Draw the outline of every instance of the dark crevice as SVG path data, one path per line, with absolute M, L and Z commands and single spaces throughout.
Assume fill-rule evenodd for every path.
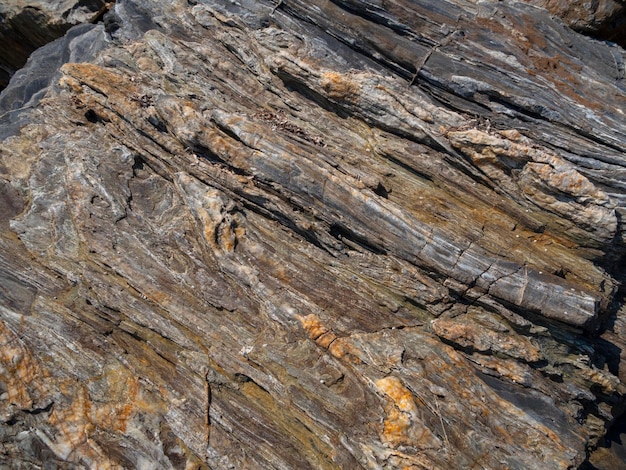
M 58 22 L 50 24 L 45 14 L 38 8 L 27 6 L 18 14 L 7 19 L 2 18 L 0 22 L 0 37 L 2 41 L 2 47 L 0 47 L 0 92 L 6 87 L 12 75 L 24 66 L 32 53 L 39 48 L 63 36 L 71 28 L 70 24 Z
M 617 152 L 622 153 L 623 149 L 619 145 L 608 142 L 596 136 L 590 128 L 589 130 L 571 126 L 567 125 L 566 127 L 571 129 L 581 136 L 591 141 L 592 142 L 608 148 Z M 597 152 L 601 155 L 601 151 Z M 598 159 L 602 161 L 600 157 Z
M 226 194 L 232 199 L 240 203 L 244 208 L 270 220 L 277 222 L 300 236 L 310 243 L 334 256 L 333 250 L 320 241 L 313 230 L 306 230 L 298 226 L 294 220 L 287 215 L 288 211 L 270 208 L 277 205 L 275 201 L 261 195 L 246 193 L 243 187 L 232 187 L 214 179 L 208 179 L 206 174 L 194 173 L 194 177 L 208 186 L 218 189 Z M 229 164 L 208 148 L 196 144 L 191 150 L 199 157 L 216 166 L 236 175 L 249 177 L 250 175 L 244 171 Z M 304 207 L 292 200 L 287 201 L 285 195 L 277 191 L 270 182 L 255 179 L 255 185 L 265 193 L 272 195 L 291 207 L 292 211 L 307 212 Z
M 538 104 L 534 109 L 522 105 L 504 97 L 497 93 L 492 92 L 484 94 L 490 101 L 503 106 L 512 111 L 519 120 L 523 122 L 535 123 L 539 122 L 548 123 L 569 130 L 590 141 L 621 153 L 623 149 L 617 145 L 597 137 L 592 130 L 584 129 L 564 122 L 557 116 L 557 112 Z M 469 113 L 486 117 L 493 116 L 493 110 L 486 104 L 474 99 L 469 99 L 457 93 L 436 77 L 426 73 L 420 81 L 420 88 L 432 99 L 453 110 L 464 114 Z M 592 157 L 603 161 L 601 152 Z M 452 98 L 460 99 L 462 103 L 453 104 Z M 497 115 L 494 115 L 492 120 L 497 121 Z M 612 160 L 607 163 L 614 163 Z
M 532 106 L 523 105 L 503 96 L 495 90 L 491 90 L 483 93 L 483 95 L 487 97 L 489 101 L 503 106 L 513 112 L 519 118 L 523 120 L 526 119 L 554 122 L 559 122 L 556 112 L 549 109 L 544 106 L 539 104 Z
M 492 356 L 493 354 L 492 350 L 480 351 L 476 350 L 473 346 L 465 346 L 446 338 L 442 336 L 435 336 L 443 343 L 457 351 L 461 352 L 470 357 L 475 354 L 479 354 L 485 356 Z
M 470 120 L 479 116 L 493 118 L 498 117 L 493 115 L 492 110 L 486 104 L 475 101 L 454 92 L 441 81 L 434 79 L 432 75 L 427 73 L 416 85 L 436 103 L 450 110 L 465 115 L 469 114 L 473 117 L 467 119 Z M 461 101 L 456 104 L 455 101 Z
M 342 119 L 353 118 L 357 118 L 383 130 L 416 143 L 425 145 L 436 151 L 445 152 L 454 152 L 454 150 L 441 143 L 434 137 L 428 133 L 422 139 L 410 132 L 404 132 L 394 127 L 389 126 L 380 120 L 371 118 L 366 115 L 354 114 L 338 103 L 334 103 L 321 94 L 310 88 L 293 77 L 278 70 L 273 72 L 283 81 L 286 88 L 291 91 L 295 91 L 324 109 L 336 115 Z
M 104 121 L 103 120 L 103 118 L 96 113 L 93 109 L 88 109 L 90 110 L 86 111 L 84 115 L 87 120 L 92 123 L 96 123 Z
M 486 385 L 503 399 L 515 406 L 534 418 L 540 423 L 565 435 L 571 435 L 572 431 L 569 428 L 569 420 L 566 414 L 558 406 L 554 406 L 552 399 L 541 392 L 531 388 L 524 387 L 523 385 L 510 382 L 483 372 L 477 371 L 477 375 Z
M 373 192 L 379 196 L 380 196 L 387 199 L 391 191 L 386 188 L 385 187 L 381 182 L 379 182 L 376 188 L 373 189 Z
M 596 449 L 611 449 L 614 455 L 621 459 L 622 461 L 626 461 L 626 414 L 624 414 L 624 409 L 611 424 L 608 428 L 606 434 L 600 440 Z M 600 470 L 595 466 L 590 461 L 598 461 L 591 456 L 579 467 L 579 470 Z M 609 467 L 601 467 L 605 469 Z
M 133 166 L 132 164 L 133 175 L 137 177 L 137 173 L 144 170 L 144 165 L 146 164 L 145 160 L 141 157 L 139 156 L 135 156 Z
M 202 145 L 193 145 L 190 149 L 197 157 L 201 158 L 206 161 L 213 164 L 217 164 L 227 169 L 235 174 L 246 176 L 246 173 L 240 169 L 230 165 L 229 163 L 224 160 L 210 149 Z
M 140 336 L 135 332 L 133 332 L 126 330 L 120 330 L 122 331 L 130 336 L 134 339 L 141 342 L 145 342 L 146 340 Z
M 114 109 L 108 108 L 111 111 L 125 124 L 129 126 L 137 132 L 141 136 L 145 138 L 155 145 L 168 155 L 172 155 L 176 152 L 171 151 L 167 146 L 160 142 L 146 131 L 136 125 L 121 113 Z M 160 169 L 155 166 L 151 165 L 149 160 L 143 157 L 141 157 L 143 164 L 147 165 L 152 171 L 168 181 L 172 182 L 172 175 L 169 173 L 168 168 L 164 167 Z M 152 153 L 143 146 L 136 149 L 137 152 L 144 151 L 144 155 Z M 153 162 L 162 163 L 159 158 L 153 155 L 154 159 Z M 98 90 L 93 90 L 99 93 L 106 97 L 106 94 Z M 105 122 L 111 122 L 107 118 Z M 119 141 L 123 144 L 125 142 Z
M 332 102 L 319 93 L 311 89 L 291 76 L 280 71 L 275 71 L 275 73 L 283 82 L 285 86 L 289 91 L 293 91 L 298 93 L 307 99 L 313 102 L 321 107 L 325 110 L 330 112 L 342 119 L 346 119 L 350 117 L 350 114 L 345 111 L 341 106 Z
M 269 208 L 274 203 L 265 197 L 247 194 L 243 191 L 228 187 L 218 183 L 214 180 L 205 180 L 201 176 L 196 175 L 202 182 L 210 186 L 215 187 L 227 193 L 234 199 L 238 200 L 245 208 L 271 220 L 276 221 L 285 227 L 303 237 L 306 241 L 327 252 L 333 254 L 330 248 L 321 242 L 313 230 L 306 230 L 298 226 L 295 221 L 288 216 L 286 212 Z M 203 159 L 212 164 L 222 167 L 229 172 L 241 176 L 249 177 L 250 174 L 241 169 L 231 165 L 210 149 L 200 144 L 193 144 L 190 150 L 198 157 Z M 276 190 L 271 181 L 266 181 L 256 178 L 255 185 L 264 192 L 273 195 L 290 206 L 294 211 L 308 212 L 294 200 L 286 200 L 287 196 L 283 193 Z M 230 137 L 245 145 L 235 133 L 231 130 L 216 123 L 221 131 Z
M 236 382 L 241 383 L 253 382 L 253 380 L 248 376 L 242 373 L 235 373 L 234 378 Z
M 411 174 L 418 177 L 420 179 L 432 182 L 433 180 L 432 176 L 428 174 L 420 172 L 417 169 L 410 165 L 386 153 L 381 155 L 387 160 L 405 170 Z M 378 184 L 381 186 L 381 183 Z
M 420 310 L 429 311 L 428 308 L 428 303 L 426 302 L 420 302 L 414 298 L 405 296 L 404 299 L 405 302 L 414 307 L 415 307 Z
M 622 6 L 610 17 L 605 19 L 602 23 L 592 27 L 593 26 L 584 25 L 581 27 L 574 26 L 573 29 L 586 36 L 599 40 L 617 44 L 626 50 L 626 6 Z M 591 2 L 593 3 L 597 5 L 597 2 Z
M 110 0 L 105 2 L 90 20 L 90 23 L 99 23 L 104 22 L 104 18 L 107 13 L 115 6 L 116 0 Z M 88 1 L 83 1 L 79 2 L 77 6 L 93 6 L 92 3 L 98 4 L 102 2 L 98 1 L 92 1 L 86 0 Z
M 176 367 L 176 362 L 170 357 L 168 357 L 160 352 L 153 344 L 150 344 L 151 347 L 153 352 L 167 363 L 172 365 L 172 366 Z M 169 340 L 169 338 L 163 337 L 167 340 Z M 155 332 L 161 336 L 163 336 L 159 334 L 161 333 Z M 150 330 L 153 331 L 155 330 Z
M 153 115 L 149 115 L 151 116 L 148 116 L 147 121 L 160 132 L 163 133 L 167 133 L 168 131 L 166 123 L 158 117 Z
M 240 199 L 245 208 L 263 217 L 277 222 L 284 227 L 300 236 L 305 240 L 315 246 L 331 254 L 333 254 L 331 249 L 320 241 L 315 233 L 310 230 L 305 230 L 297 226 L 294 220 L 291 219 L 282 212 L 278 210 L 273 210 L 268 208 L 270 201 L 261 197 L 253 197 L 246 195 L 242 195 Z
M 418 36 L 411 27 L 396 21 L 386 13 L 385 8 L 380 8 L 374 5 L 370 5 L 366 8 L 354 8 L 348 2 L 337 0 L 330 0 L 344 10 L 352 14 L 372 22 L 372 23 L 384 26 L 400 36 L 406 36 L 415 39 L 420 39 L 426 43 L 431 42 L 433 43 L 428 46 L 433 46 L 435 45 L 434 41 Z
M 523 120 L 548 122 L 572 131 L 590 141 L 621 153 L 623 150 L 619 145 L 608 142 L 599 137 L 590 129 L 581 128 L 563 121 L 557 113 L 542 105 L 537 105 L 531 108 L 515 102 L 502 96 L 497 93 L 486 93 L 490 100 L 505 107 L 515 113 L 517 117 Z
M 240 384 L 244 384 L 249 383 L 254 385 L 264 392 L 269 394 L 269 392 L 266 388 L 262 386 L 253 379 L 247 375 L 242 373 L 235 373 L 234 378 L 236 382 Z
M 359 44 L 357 41 L 351 42 L 335 31 L 331 30 L 316 22 L 314 19 L 292 7 L 283 4 L 286 13 L 291 16 L 307 24 L 311 25 L 346 46 L 353 51 L 367 58 L 376 64 L 408 80 L 412 78 L 415 72 L 415 67 L 411 64 L 399 64 L 396 60 L 387 58 L 384 51 L 378 51 L 377 55 L 367 47 Z
M 378 255 L 384 255 L 388 253 L 384 248 L 357 234 L 345 226 L 339 223 L 333 223 L 330 228 L 329 232 L 331 236 L 343 242 L 347 240 L 372 253 Z
M 54 402 L 50 403 L 44 407 L 40 408 L 28 409 L 23 409 L 22 411 L 28 414 L 32 415 L 36 415 L 50 411 L 54 405 Z

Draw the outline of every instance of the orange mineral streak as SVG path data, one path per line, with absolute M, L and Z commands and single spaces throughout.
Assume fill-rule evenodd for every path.
M 141 412 L 154 413 L 154 405 L 143 398 L 138 379 L 122 366 L 111 366 L 106 368 L 102 375 L 94 378 L 104 390 L 103 396 L 98 399 L 91 395 L 87 384 L 76 385 L 75 380 L 68 379 L 58 383 L 58 389 L 70 392 L 71 401 L 55 405 L 47 423 L 54 429 L 47 444 L 56 455 L 62 458 L 72 455 L 72 461 L 77 460 L 98 462 L 98 468 L 118 468 L 107 457 L 91 437 L 97 430 L 115 433 L 127 433 L 132 418 Z
M 331 355 L 345 363 L 354 364 L 362 364 L 360 357 L 363 351 L 355 347 L 350 338 L 339 338 L 329 328 L 322 324 L 318 316 L 314 314 L 311 314 L 300 318 L 303 327 L 308 333 L 310 338 L 315 341 L 317 345 L 329 351 Z
M 303 327 L 308 333 L 311 339 L 315 341 L 321 336 L 330 330 L 325 326 L 322 323 L 318 316 L 314 314 L 310 314 L 300 319 Z
M 405 413 L 401 412 L 396 408 L 391 407 L 387 412 L 387 416 L 383 424 L 383 430 L 384 440 L 394 446 L 405 444 L 409 442 L 408 431 L 411 425 L 410 417 Z
M 94 90 L 107 96 L 118 89 L 128 96 L 138 92 L 137 86 L 132 84 L 126 76 L 92 64 L 84 63 L 68 63 L 61 67 L 64 76 L 60 83 L 67 86 L 73 90 L 80 90 L 80 85 L 84 85 Z
M 14 331 L 7 325 L 0 321 L 0 380 L 6 384 L 7 394 L 7 402 L 17 406 L 22 409 L 30 409 L 33 405 L 32 392 L 45 393 L 43 379 L 49 376 L 48 372 L 43 369 Z
M 74 394 L 75 398 L 68 407 L 56 407 L 49 419 L 49 423 L 57 427 L 66 440 L 73 443 L 83 442 L 88 434 L 96 428 L 119 432 L 125 432 L 130 418 L 139 410 L 148 407 L 139 397 L 139 386 L 138 379 L 129 375 L 126 370 L 119 368 L 106 370 L 105 382 L 108 388 L 108 402 L 97 402 L 92 399 L 86 387 L 81 387 L 79 393 Z M 69 388 L 75 390 L 75 383 L 67 383 Z
M 220 225 L 220 237 L 221 247 L 227 252 L 232 252 L 236 245 L 236 237 L 235 232 L 231 226 L 227 224 Z
M 55 407 L 47 422 L 55 427 L 58 433 L 55 440 L 58 445 L 65 445 L 70 448 L 76 448 L 86 441 L 89 431 L 93 430 L 93 425 L 89 419 L 91 412 L 91 405 L 86 388 L 82 386 L 74 396 L 74 399 L 69 407 Z
M 332 331 L 328 331 L 328 332 L 321 335 L 315 340 L 316 344 L 326 349 L 329 349 L 330 345 L 337 339 L 337 337 Z
M 335 100 L 340 101 L 348 100 L 357 95 L 360 87 L 357 83 L 344 75 L 330 70 L 322 75 L 321 83 L 322 87 L 329 97 Z
M 46 390 L 50 387 L 58 391 L 58 397 L 45 423 L 46 430 L 36 429 L 37 434 L 58 457 L 65 459 L 72 455 L 71 461 L 82 460 L 88 462 L 98 462 L 98 468 L 115 468 L 114 464 L 105 456 L 100 448 L 90 437 L 97 429 L 112 432 L 126 433 L 130 420 L 140 411 L 153 412 L 154 405 L 142 398 L 138 379 L 121 365 L 107 367 L 100 376 L 92 378 L 104 390 L 103 397 L 97 401 L 90 393 L 89 382 L 77 383 L 76 379 L 61 379 L 53 377 L 50 373 L 30 352 L 27 346 L 9 326 L 0 320 L 0 380 L 5 383 L 8 396 L 2 403 L 25 409 L 32 409 L 39 397 L 47 395 Z
M 385 407 L 385 416 L 381 436 L 381 440 L 393 447 L 409 445 L 424 449 L 437 449 L 441 447 L 440 441 L 418 416 L 418 409 L 412 394 L 397 377 L 389 376 L 375 382 L 376 387 L 380 393 L 385 395 L 389 400 Z
M 115 402 L 111 403 L 106 403 L 97 408 L 93 416 L 94 421 L 99 427 L 122 432 L 126 432 L 128 421 L 138 408 L 143 407 L 142 402 L 139 398 L 139 383 L 137 378 L 129 376 L 126 371 L 119 369 L 109 372 L 107 379 L 111 391 L 111 395 L 115 397 Z
M 337 338 L 329 345 L 328 350 L 332 355 L 346 363 L 355 364 L 362 364 L 363 362 L 360 358 L 362 351 L 353 345 L 349 338 Z
M 397 408 L 402 411 L 409 412 L 413 412 L 417 410 L 413 396 L 407 388 L 403 386 L 401 382 L 397 377 L 390 376 L 379 380 L 375 383 L 377 388 L 391 399 Z

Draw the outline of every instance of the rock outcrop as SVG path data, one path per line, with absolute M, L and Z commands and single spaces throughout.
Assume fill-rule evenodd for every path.
M 71 27 L 80 24 L 97 22 L 112 4 L 102 0 L 28 0 L 12 0 L 0 3 L 0 70 L 0 91 L 4 88 L 14 73 L 23 66 L 31 53 L 40 47 L 64 35 Z
M 99 25 L 81 25 L 35 54 L 0 96 L 0 456 L 18 469 L 44 463 L 62 468 L 579 468 L 623 412 L 625 391 L 624 220 L 626 202 L 624 49 L 577 34 L 536 6 L 513 2 L 433 1 L 141 1 L 119 0 Z
M 626 43 L 626 7 L 623 0 L 601 0 L 593 2 L 589 2 L 582 0 L 567 1 L 559 0 L 524 0 L 529 3 L 546 9 L 556 16 L 564 20 L 567 25 L 580 32 L 605 40 L 617 43 L 623 47 Z

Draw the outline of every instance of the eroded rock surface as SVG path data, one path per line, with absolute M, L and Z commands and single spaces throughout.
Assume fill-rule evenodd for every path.
M 623 0 L 601 0 L 590 2 L 583 0 L 566 1 L 562 0 L 523 0 L 529 3 L 544 8 L 565 21 L 567 25 L 580 32 L 606 40 L 618 43 L 623 46 L 626 42 L 626 6 Z
M 624 86 L 616 63 L 624 50 L 579 35 L 534 6 L 510 2 L 306 1 L 155 1 L 119 1 L 103 26 L 84 30 L 101 44 L 53 73 L 40 98 L 16 115 L 15 111 L 32 98 L 23 86 L 4 102 L 0 173 L 0 410 L 1 456 L 19 466 L 56 461 L 59 466 L 181 468 L 578 468 L 623 410 L 625 389 L 623 281 L 626 123 Z
M 40 47 L 64 35 L 68 29 L 75 25 L 95 22 L 115 2 L 108 2 L 100 0 L 5 0 L 0 5 L 0 90 L 4 88 L 14 73 L 24 65 L 31 53 Z

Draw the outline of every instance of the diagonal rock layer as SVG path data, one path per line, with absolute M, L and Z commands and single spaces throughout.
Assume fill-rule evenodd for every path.
M 624 405 L 626 327 L 623 297 L 626 195 L 624 49 L 580 35 L 535 6 L 514 2 L 434 1 L 146 1 L 124 0 L 110 6 L 102 24 L 81 26 L 35 53 L 0 96 L 0 459 L 24 467 L 49 462 L 63 468 L 579 468 L 621 415 Z

